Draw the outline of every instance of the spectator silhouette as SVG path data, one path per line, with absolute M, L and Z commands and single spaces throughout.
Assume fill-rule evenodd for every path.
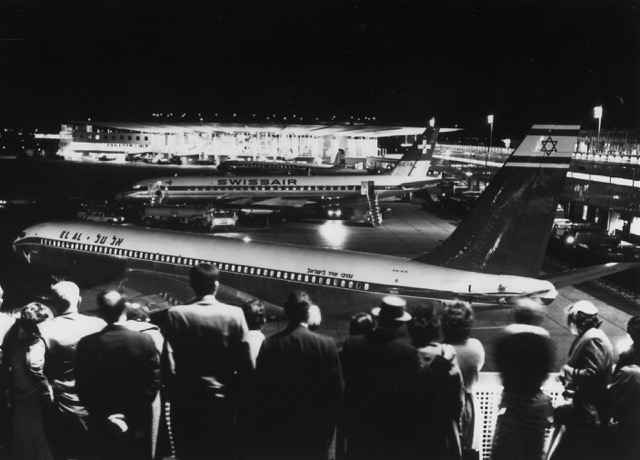
M 127 302 L 125 327 L 134 331 L 141 332 L 147 334 L 153 341 L 159 357 L 161 356 L 164 346 L 164 338 L 158 326 L 152 323 L 148 308 L 132 302 Z M 162 410 L 161 394 L 158 392 L 151 406 L 151 426 L 150 437 L 151 435 L 150 445 L 152 458 L 155 458 L 158 442 L 158 437 L 160 429 Z
M 264 304 L 260 300 L 254 299 L 244 303 L 242 308 L 247 324 L 249 330 L 248 335 L 252 362 L 254 367 L 255 367 L 257 357 L 265 337 L 262 331 L 262 327 L 266 323 L 265 308 Z
M 540 326 L 544 318 L 544 306 L 537 300 L 526 298 L 517 301 L 512 311 L 514 316 L 515 323 L 508 326 L 500 333 L 494 344 L 496 365 L 503 381 L 503 391 L 493 439 L 491 455 L 492 460 L 503 459 L 541 460 L 544 455 L 545 430 L 552 412 L 551 398 L 542 392 L 541 387 L 546 379 L 554 361 L 553 344 L 548 332 Z
M 415 306 L 411 312 L 412 318 L 407 324 L 412 343 L 417 349 L 420 362 L 420 370 L 413 389 L 410 408 L 413 412 L 409 428 L 411 435 L 411 441 L 416 458 L 425 458 L 457 460 L 461 458 L 460 427 L 460 420 L 464 399 L 462 375 L 456 358 L 455 349 L 452 345 L 440 343 L 440 317 L 437 310 L 438 305 L 433 303 Z
M 75 358 L 77 345 L 80 339 L 88 335 L 102 330 L 106 324 L 102 319 L 81 314 L 78 310 L 82 300 L 78 286 L 74 282 L 62 281 L 52 286 L 51 300 L 55 318 L 42 324 L 40 330 L 47 347 L 45 358 L 45 374 L 52 386 L 54 394 L 54 404 L 47 409 L 44 419 L 47 435 L 53 456 L 57 459 L 80 458 L 86 457 L 89 448 L 87 411 L 77 394 L 75 383 Z
M 229 459 L 234 457 L 235 441 L 235 420 L 237 401 L 243 397 L 253 369 L 249 348 L 248 327 L 241 308 L 219 302 L 215 296 L 219 286 L 219 271 L 213 264 L 202 263 L 193 267 L 190 272 L 190 283 L 196 297 L 194 303 L 172 307 L 168 312 L 164 331 L 170 393 L 172 425 L 177 455 L 181 459 Z
M 93 452 L 96 458 L 118 460 L 122 459 L 141 460 L 152 460 L 152 406 L 160 387 L 160 359 L 155 343 L 149 335 L 129 329 L 126 324 L 128 302 L 118 291 L 106 291 L 97 296 L 98 314 L 108 324 L 103 330 L 80 339 L 77 347 L 76 362 L 77 391 L 89 414 L 89 431 L 93 445 Z
M 353 315 L 350 321 L 349 326 L 349 334 L 350 336 L 366 334 L 372 331 L 374 327 L 374 322 L 372 316 L 368 313 L 360 312 Z
M 344 445 L 337 447 L 340 455 L 352 460 L 367 459 L 371 460 L 410 458 L 412 454 L 408 432 L 408 424 L 410 420 L 410 390 L 419 371 L 418 353 L 401 332 L 411 315 L 406 312 L 406 302 L 400 297 L 388 296 L 383 298 L 381 305 L 371 311 L 377 322 L 376 327 L 368 334 L 350 336 L 344 343 L 341 354 L 345 383 L 345 395 L 340 430 L 344 437 Z
M 598 315 L 598 310 L 591 301 L 581 300 L 565 308 L 568 325 L 572 333 L 577 336 L 570 348 L 568 362 L 561 368 L 560 377 L 565 387 L 565 394 L 569 396 L 571 403 L 557 407 L 554 411 L 554 422 L 558 428 L 564 426 L 566 432 L 559 441 L 552 457 L 553 460 L 578 458 L 587 460 L 602 458 L 604 451 L 604 434 L 608 418 L 607 413 L 608 404 L 606 391 L 611 377 L 613 362 L 613 351 L 611 343 L 600 327 L 602 322 Z
M 336 346 L 332 339 L 313 332 L 308 329 L 310 310 L 313 305 L 305 291 L 294 291 L 285 299 L 284 310 L 289 322 L 286 329 L 265 339 L 257 359 L 255 381 L 260 424 L 264 436 L 263 451 L 256 451 L 258 458 L 298 460 L 302 459 L 326 460 L 336 425 L 337 413 L 343 390 L 342 373 Z
M 633 364 L 640 366 L 640 315 L 637 315 L 630 318 L 627 324 L 627 332 L 632 341 L 632 343 L 628 350 L 626 350 L 620 353 L 615 369 L 614 374 L 616 374 L 625 366 Z
M 640 410 L 640 365 L 630 364 L 620 368 L 615 374 L 611 385 L 608 391 L 611 403 L 609 428 L 611 437 L 611 447 L 610 458 L 618 460 L 637 460 L 640 452 Z
M 52 389 L 43 373 L 46 346 L 40 334 L 38 325 L 53 317 L 52 312 L 44 304 L 33 302 L 20 309 L 20 317 L 8 331 L 2 345 L 4 356 L 0 378 L 8 391 L 12 412 L 11 418 L 13 458 L 23 460 L 47 460 L 52 458 L 43 425 L 43 405 L 50 405 L 53 400 Z
M 442 327 L 444 338 L 444 343 L 454 345 L 458 362 L 462 374 L 465 394 L 465 403 L 463 407 L 461 419 L 461 438 L 463 452 L 468 452 L 464 455 L 476 456 L 480 449 L 480 437 L 476 420 L 480 418 L 479 409 L 476 405 L 474 391 L 479 378 L 479 371 L 484 366 L 485 354 L 484 348 L 479 340 L 469 337 L 473 323 L 474 316 L 471 306 L 464 302 L 456 302 L 445 307 L 442 318 Z

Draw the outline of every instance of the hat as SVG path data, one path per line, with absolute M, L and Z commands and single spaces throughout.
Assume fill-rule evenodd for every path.
M 406 301 L 400 297 L 394 296 L 387 296 L 382 299 L 381 306 L 372 309 L 371 313 L 372 315 L 381 319 L 386 319 L 405 322 L 411 320 L 411 315 L 406 312 Z
M 568 306 L 564 310 L 565 314 L 569 315 L 580 312 L 586 315 L 594 315 L 598 313 L 598 309 L 592 302 L 585 300 L 581 300 Z

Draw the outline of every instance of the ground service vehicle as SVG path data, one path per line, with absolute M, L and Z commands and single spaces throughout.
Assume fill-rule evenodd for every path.
M 121 223 L 125 221 L 124 217 L 107 210 L 82 210 L 77 212 L 77 217 L 84 220 L 91 221 L 109 223 Z
M 142 221 L 145 226 L 156 226 L 169 225 L 188 226 L 197 229 L 203 229 L 212 230 L 216 228 L 234 227 L 238 219 L 236 213 L 220 210 L 214 207 L 206 206 L 170 205 L 152 205 L 146 207 Z

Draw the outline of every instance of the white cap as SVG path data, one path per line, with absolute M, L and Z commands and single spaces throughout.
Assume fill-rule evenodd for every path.
M 586 315 L 594 315 L 598 313 L 597 307 L 591 302 L 587 300 L 581 300 L 568 306 L 563 311 L 568 315 L 579 312 L 581 312 Z

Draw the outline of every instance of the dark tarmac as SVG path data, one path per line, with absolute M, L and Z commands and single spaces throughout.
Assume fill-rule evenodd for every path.
M 75 163 L 51 160 L 17 160 L 0 158 L 0 197 L 31 196 L 37 200 L 36 204 L 0 208 L 0 283 L 5 291 L 4 309 L 16 308 L 48 292 L 52 279 L 32 272 L 18 260 L 11 248 L 12 241 L 21 230 L 34 223 L 71 217 L 83 199 L 112 199 L 115 194 L 140 179 L 174 174 L 178 172 L 192 174 L 194 169 L 170 166 L 130 165 L 119 165 L 111 163 Z M 419 205 L 386 200 L 384 204 L 392 209 L 391 218 L 385 221 L 382 227 L 374 228 L 354 222 L 309 220 L 245 227 L 240 231 L 221 234 L 236 237 L 249 237 L 256 240 L 282 242 L 313 246 L 320 246 L 412 258 L 435 247 L 450 234 L 459 220 L 456 216 L 437 216 L 422 209 Z M 612 341 L 617 355 L 626 340 L 626 322 L 631 315 L 578 289 L 571 287 L 561 289 L 555 302 L 549 307 L 543 326 L 549 330 L 556 345 L 556 370 L 564 364 L 573 337 L 567 328 L 563 310 L 566 305 L 581 299 L 591 299 L 598 307 L 604 322 L 602 327 Z M 492 356 L 492 339 L 506 323 L 510 323 L 510 312 L 506 310 L 477 312 L 473 335 L 483 343 L 487 352 L 487 359 L 483 371 L 496 371 Z M 347 335 L 347 324 L 332 324 L 319 330 L 341 342 Z M 265 332 L 269 333 L 282 325 L 269 324 Z M 210 173 L 212 169 L 200 167 L 198 173 Z M 628 299 L 633 305 L 629 312 L 638 307 L 632 299 Z M 323 299 L 313 299 L 322 307 Z

